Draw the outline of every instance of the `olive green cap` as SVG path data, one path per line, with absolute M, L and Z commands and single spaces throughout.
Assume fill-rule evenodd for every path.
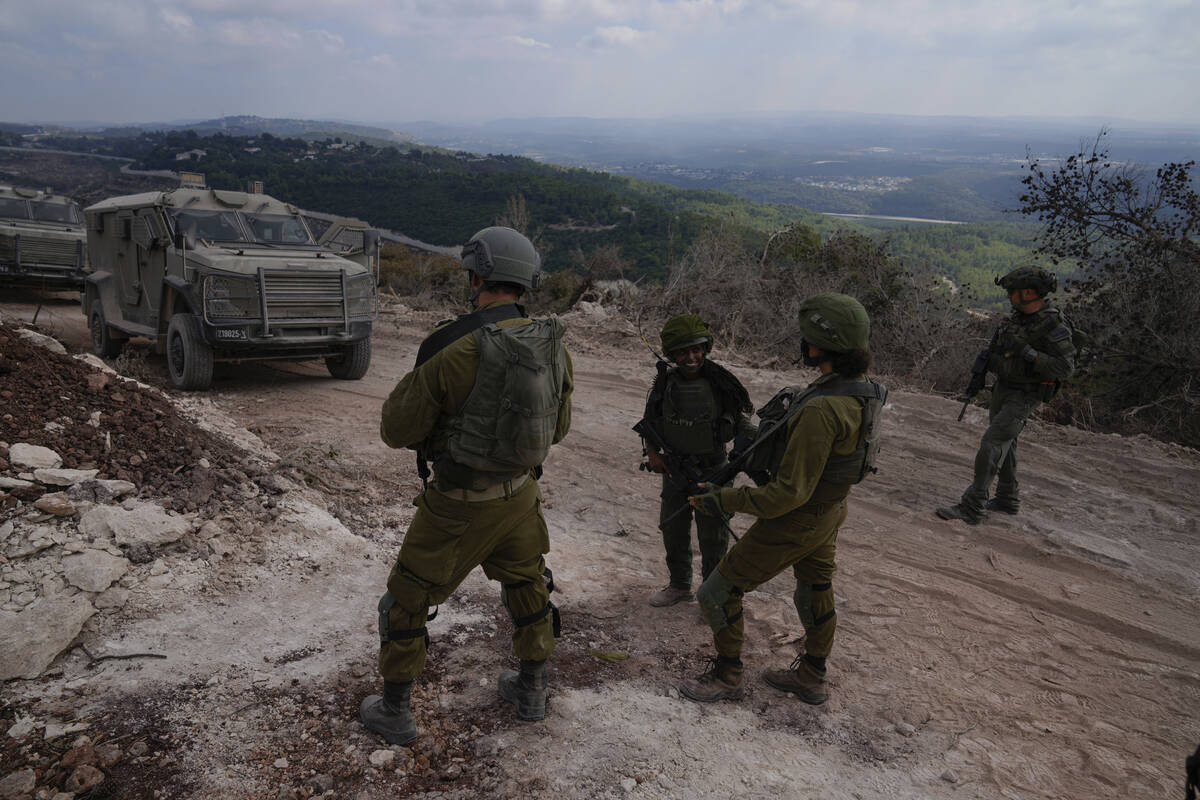
M 869 348 L 870 322 L 866 310 L 858 300 L 845 294 L 833 293 L 823 293 L 808 298 L 802 303 L 799 314 L 799 324 L 805 340 L 823 350 L 835 352 L 847 352 L 855 350 L 865 350 Z
M 705 352 L 710 352 L 714 341 L 713 335 L 708 327 L 698 315 L 692 314 L 682 314 L 671 318 L 664 326 L 661 332 L 661 341 L 664 354 L 669 355 L 672 351 L 702 343 L 706 345 Z

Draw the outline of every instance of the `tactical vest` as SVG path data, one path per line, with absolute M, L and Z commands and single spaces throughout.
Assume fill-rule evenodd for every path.
M 480 490 L 512 479 L 542 464 L 553 442 L 561 404 L 566 363 L 562 340 L 566 325 L 557 319 L 544 319 L 513 326 L 486 325 L 473 332 L 479 350 L 479 364 L 474 384 L 458 416 L 441 420 L 427 441 L 443 442 L 442 451 L 434 458 L 438 479 L 465 489 Z
M 880 446 L 881 417 L 888 393 L 883 385 L 871 380 L 835 380 L 806 387 L 795 386 L 787 387 L 780 391 L 758 412 L 760 439 L 767 437 L 768 441 L 757 441 L 744 466 L 746 473 L 765 472 L 771 480 L 777 475 L 788 444 L 787 423 L 813 398 L 821 396 L 854 396 L 863 407 L 856 450 L 845 455 L 831 454 L 827 460 L 812 499 L 821 502 L 832 502 L 845 496 L 851 486 L 862 481 L 867 474 L 877 471 L 876 462 Z
M 1003 322 L 1000 331 L 1002 337 L 1005 332 L 1013 332 L 1023 338 L 1033 348 L 1043 352 L 1051 350 L 1050 342 L 1071 340 L 1074 347 L 1075 336 L 1072 327 L 1060 310 L 1048 305 L 1033 314 L 1017 316 L 1018 311 Z M 1012 385 L 1037 387 L 1043 379 L 1035 373 L 1033 364 L 1022 357 L 1020 353 L 993 353 L 989 361 L 989 368 L 1002 382 Z
M 662 403 L 661 432 L 667 444 L 679 455 L 711 456 L 718 448 L 716 428 L 721 409 L 719 401 L 709 381 L 699 378 L 688 380 L 676 373 L 669 376 Z

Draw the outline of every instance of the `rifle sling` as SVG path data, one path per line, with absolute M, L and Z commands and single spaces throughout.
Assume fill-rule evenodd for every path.
M 525 309 L 519 304 L 507 303 L 503 305 L 478 310 L 458 317 L 453 322 L 435 330 L 420 345 L 414 366 L 415 370 L 450 344 L 484 326 L 506 320 L 526 317 Z

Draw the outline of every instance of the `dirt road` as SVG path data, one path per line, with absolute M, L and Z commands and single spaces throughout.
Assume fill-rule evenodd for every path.
M 1183 759 L 1200 741 L 1200 528 L 1200 454 L 1183 448 L 1031 422 L 1021 440 L 1022 513 L 973 527 L 938 520 L 931 511 L 962 492 L 986 414 L 976 407 L 957 425 L 955 401 L 892 389 L 880 472 L 856 489 L 839 544 L 838 637 L 830 664 L 831 700 L 812 708 L 765 686 L 758 673 L 790 662 L 802 633 L 791 600 L 791 577 L 779 577 L 746 598 L 749 692 L 745 701 L 700 705 L 679 698 L 674 685 L 703 668 L 712 644 L 694 603 L 654 610 L 645 599 L 667 581 L 656 519 L 657 482 L 636 468 L 641 451 L 630 428 L 639 415 L 654 367 L 626 320 L 592 307 L 566 315 L 577 380 L 573 431 L 549 458 L 542 484 L 565 632 L 551 666 L 551 712 L 544 722 L 520 725 L 495 697 L 495 673 L 511 663 L 508 622 L 493 587 L 476 571 L 431 624 L 430 664 L 415 688 L 416 716 L 425 733 L 415 749 L 386 748 L 357 725 L 357 701 L 376 686 L 374 608 L 419 489 L 411 454 L 387 450 L 377 436 L 378 408 L 437 316 L 389 305 L 377 323 L 371 372 L 358 382 L 331 381 L 321 364 L 219 369 L 213 390 L 189 405 L 211 424 L 254 434 L 305 484 L 274 523 L 244 534 L 245 551 L 84 632 L 91 653 L 154 651 L 170 658 L 90 663 L 75 650 L 42 682 L 10 682 L 5 694 L 31 715 L 64 698 L 89 710 L 94 732 L 149 737 L 160 757 L 112 771 L 126 798 L 171 788 L 173 796 L 304 797 L 320 790 L 313 776 L 328 777 L 335 797 L 560 797 L 1093 798 L 1168 797 L 1180 789 Z M 807 382 L 812 374 L 762 370 L 718 350 L 714 355 L 741 375 L 758 406 L 786 383 Z M 49 324 L 69 345 L 82 346 L 87 335 L 65 301 Z M 160 357 L 143 361 L 151 382 L 166 383 Z M 31 306 L 0 306 L 6 317 L 29 317 Z

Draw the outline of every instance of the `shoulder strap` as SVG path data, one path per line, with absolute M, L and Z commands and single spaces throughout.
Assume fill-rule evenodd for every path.
M 701 375 L 709 380 L 721 398 L 724 409 L 749 413 L 753 411 L 753 406 L 747 391 L 737 377 L 724 367 L 706 358 L 701 365 Z
M 479 310 L 460 316 L 449 324 L 437 329 L 424 340 L 419 348 L 414 367 L 419 367 L 443 349 L 460 338 L 486 325 L 509 319 L 526 317 L 525 309 L 519 304 L 512 303 Z

